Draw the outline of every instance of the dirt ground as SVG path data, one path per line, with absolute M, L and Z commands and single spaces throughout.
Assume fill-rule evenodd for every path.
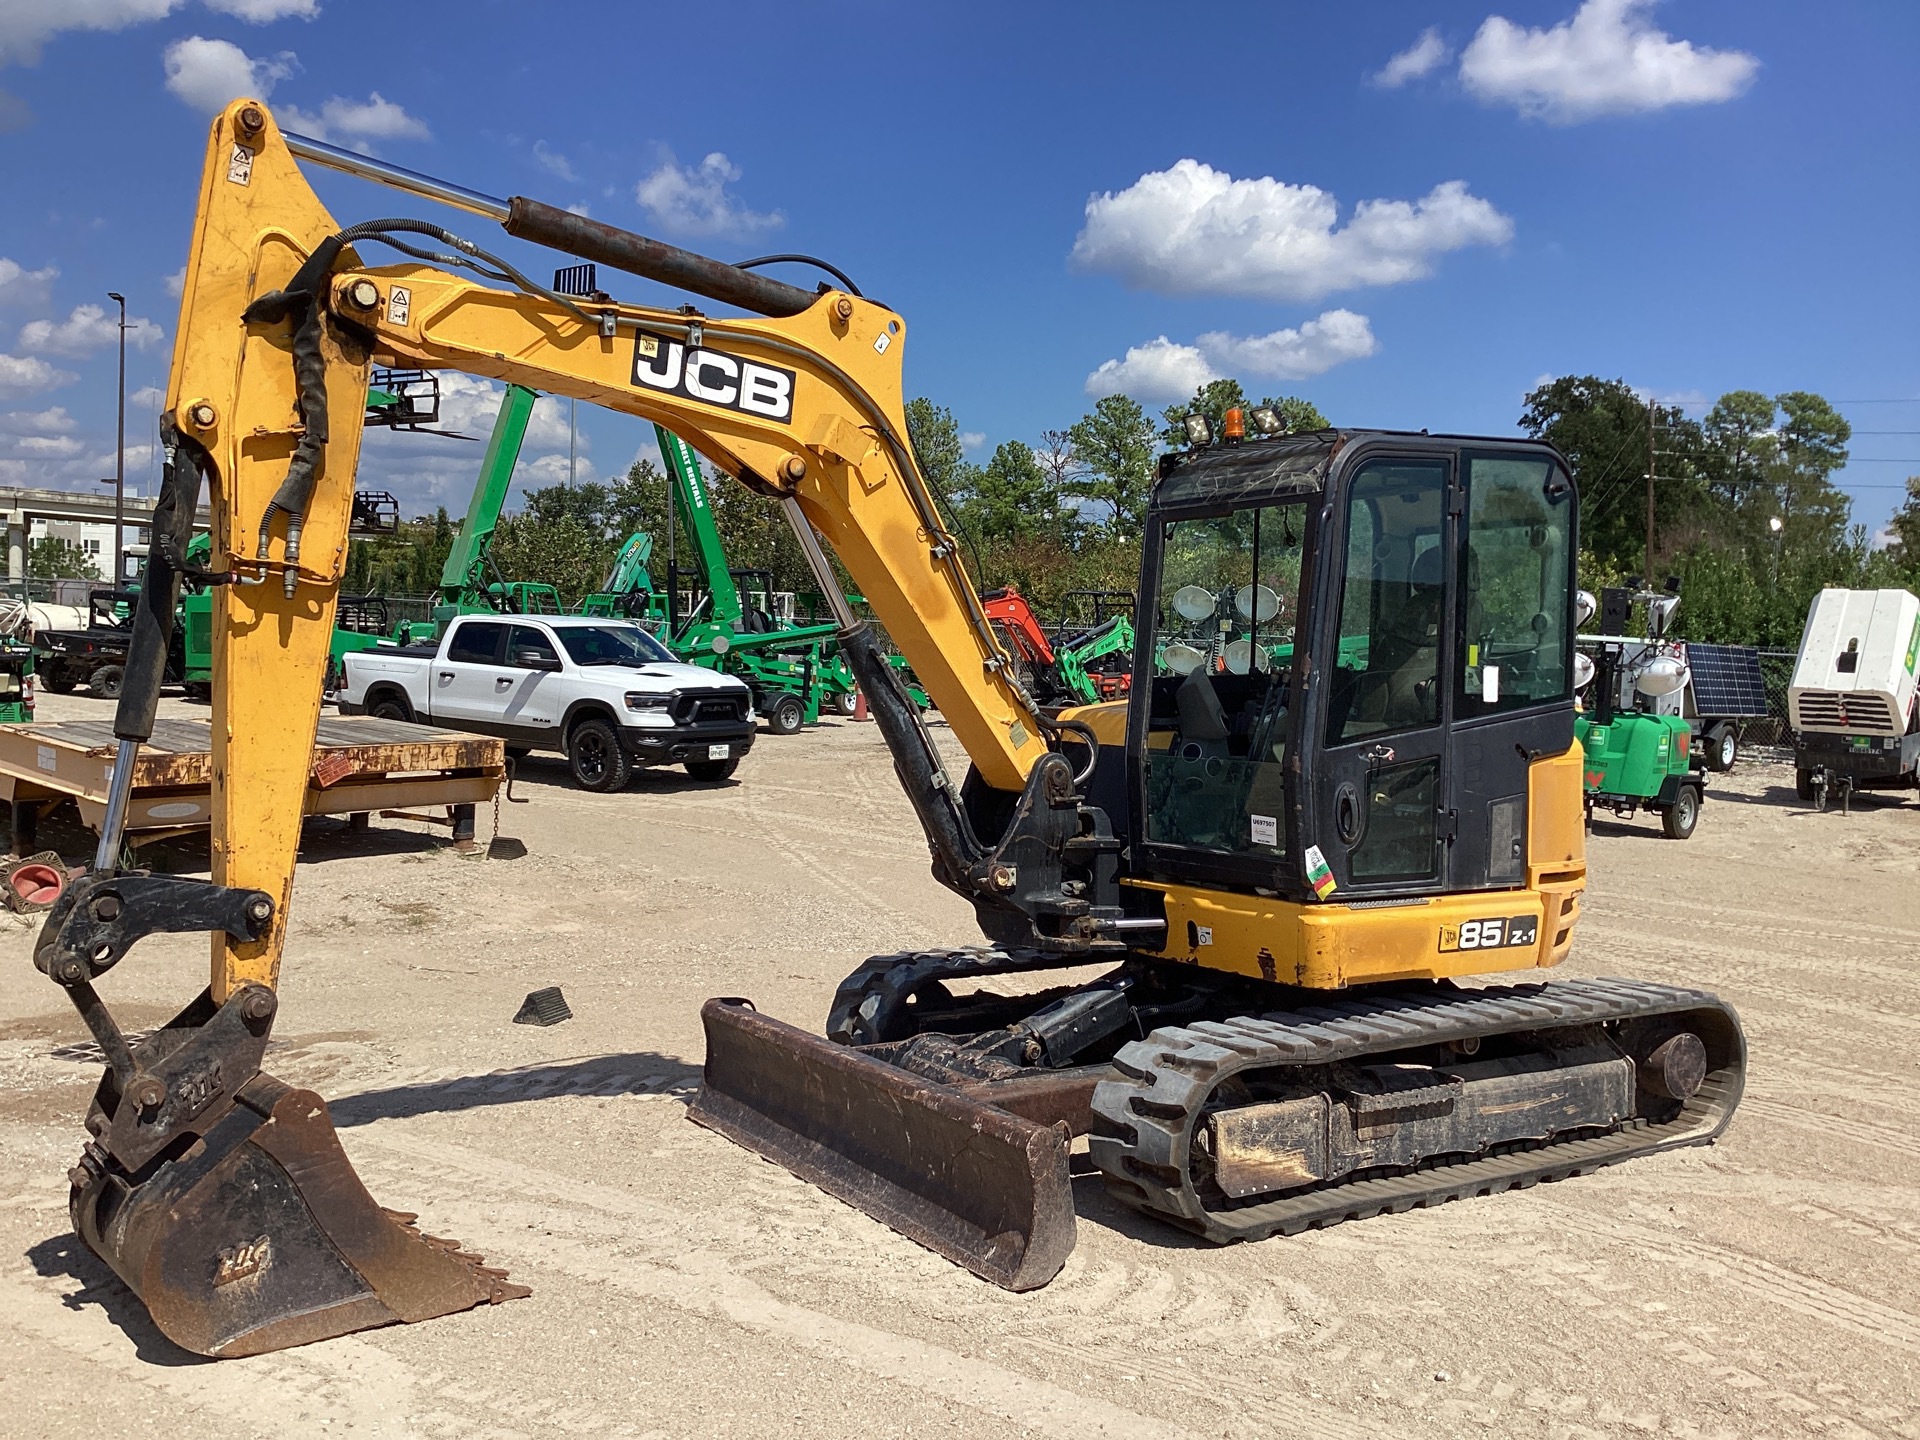
M 1739 1007 L 1753 1052 L 1747 1097 L 1723 1142 L 1547 1187 L 1216 1250 L 1116 1207 L 1091 1173 L 1076 1181 L 1080 1244 L 1058 1280 L 1032 1295 L 1004 1294 L 685 1119 L 703 1051 L 696 1011 L 708 995 L 748 994 L 770 1013 L 817 1028 L 835 982 L 870 952 L 972 941 L 969 910 L 928 877 L 926 851 L 873 726 L 833 721 L 799 738 L 764 737 L 733 785 L 708 789 L 664 771 L 610 797 L 570 789 L 557 763 L 531 763 L 489 859 L 458 859 L 424 825 L 381 820 L 365 835 L 315 821 L 300 866 L 271 1073 L 329 1096 L 346 1148 L 375 1196 L 508 1268 L 532 1299 L 254 1359 L 203 1363 L 160 1338 L 130 1294 L 69 1233 L 65 1179 L 99 1063 L 63 997 L 31 967 L 32 925 L 0 915 L 0 1215 L 0 1367 L 10 1436 L 818 1436 L 1619 1437 L 1920 1436 L 1920 1129 L 1912 1099 L 1920 1071 L 1920 804 L 1865 797 L 1850 816 L 1812 813 L 1793 798 L 1790 770 L 1755 762 L 1716 782 L 1694 839 L 1670 843 L 1650 821 L 1596 826 L 1586 913 L 1567 973 L 1631 975 L 1713 989 Z M 156 937 L 101 984 L 127 1029 L 157 1024 L 205 984 L 205 941 Z M 560 984 L 577 1018 L 550 1030 L 509 1023 L 527 991 Z M 202 840 L 161 847 L 165 866 L 205 871 Z M 41 718 L 105 713 L 87 697 L 50 697 Z M 75 828 L 43 830 L 77 859 L 91 846 Z

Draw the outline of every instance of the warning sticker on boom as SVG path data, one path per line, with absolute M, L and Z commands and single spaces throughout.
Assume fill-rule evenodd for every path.
M 1534 915 L 1464 921 L 1456 925 L 1440 926 L 1438 948 L 1442 953 L 1497 948 L 1530 947 L 1537 942 L 1539 918 Z

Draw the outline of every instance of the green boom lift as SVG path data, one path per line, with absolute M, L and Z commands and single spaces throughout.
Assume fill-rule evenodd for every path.
M 652 617 L 665 622 L 662 637 L 683 661 L 741 677 L 753 688 L 755 707 L 776 734 L 791 734 L 818 720 L 823 702 L 834 703 L 853 694 L 852 675 L 833 644 L 837 628 L 831 624 L 796 626 L 783 623 L 743 599 L 737 573 L 729 569 L 696 453 L 673 432 L 656 425 L 656 433 L 672 485 L 676 511 L 692 546 L 706 595 L 684 619 L 677 614 L 678 564 L 669 564 L 666 596 L 652 595 Z

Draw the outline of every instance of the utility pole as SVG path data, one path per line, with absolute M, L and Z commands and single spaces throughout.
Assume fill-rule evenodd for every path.
M 1649 588 L 1654 587 L 1655 505 L 1654 486 L 1656 450 L 1656 404 L 1650 397 L 1647 407 L 1647 426 L 1646 515 L 1645 554 L 1645 574 Z
M 125 440 L 125 394 L 126 304 L 124 296 L 117 292 L 109 292 L 109 298 L 117 302 L 119 307 L 119 353 L 117 407 L 117 440 L 115 512 L 112 583 L 116 590 L 125 583 L 124 568 Z

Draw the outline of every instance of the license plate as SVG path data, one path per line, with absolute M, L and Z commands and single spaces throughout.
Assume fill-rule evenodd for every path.
M 707 749 L 707 755 L 710 760 L 720 760 L 730 758 L 730 744 L 710 744 Z

